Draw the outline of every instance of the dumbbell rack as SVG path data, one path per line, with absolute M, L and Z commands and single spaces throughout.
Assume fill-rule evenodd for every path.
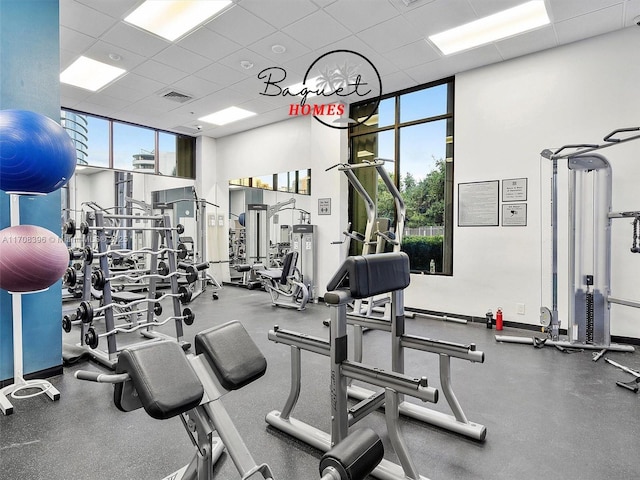
M 169 215 L 143 216 L 113 215 L 98 211 L 86 213 L 86 222 L 80 228 L 84 238 L 85 261 L 84 265 L 83 296 L 82 309 L 90 308 L 91 291 L 92 285 L 103 292 L 103 306 L 99 308 L 105 313 L 99 318 L 104 320 L 105 333 L 99 335 L 94 328 L 92 313 L 90 319 L 81 321 L 80 342 L 79 346 L 85 349 L 93 359 L 111 369 L 115 368 L 119 351 L 116 339 L 116 334 L 138 331 L 145 337 L 152 340 L 177 340 L 186 351 L 191 345 L 183 340 L 183 320 L 189 325 L 195 318 L 189 309 L 180 310 L 180 295 L 177 277 L 177 262 L 173 231 Z M 105 220 L 133 218 L 151 223 L 150 227 L 135 227 L 136 231 L 147 229 L 152 231 L 151 249 L 128 253 L 144 253 L 149 255 L 149 271 L 143 275 L 130 276 L 117 271 L 114 278 L 109 267 L 108 256 L 115 252 L 108 249 L 106 230 L 113 230 L 111 226 L 105 224 Z M 114 313 L 114 303 L 111 285 L 111 280 L 120 276 L 125 277 L 134 282 L 149 279 L 147 299 L 130 303 L 148 303 L 146 321 L 137 324 L 116 325 L 115 318 L 121 316 Z M 157 309 L 152 306 L 166 295 L 156 295 L 157 287 L 157 280 L 168 276 L 171 294 L 167 295 L 172 301 L 172 315 L 160 323 L 156 318 Z M 175 322 L 175 338 L 160 332 L 156 328 L 166 323 L 172 318 Z M 167 254 L 168 271 L 158 272 L 158 257 L 161 252 Z M 107 352 L 97 349 L 99 336 L 107 336 Z M 97 257 L 99 261 L 99 268 L 92 271 L 92 260 Z M 93 251 L 94 241 L 97 248 Z M 119 226 L 116 230 L 124 229 Z M 165 246 L 160 250 L 160 245 Z M 132 315 L 136 314 L 134 309 Z

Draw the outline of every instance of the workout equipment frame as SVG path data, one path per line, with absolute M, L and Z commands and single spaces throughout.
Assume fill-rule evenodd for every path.
M 624 137 L 619 136 L 640 131 L 640 127 L 617 129 L 605 136 L 602 144 L 568 144 L 554 151 L 547 149 L 541 152 L 542 158 L 550 160 L 552 165 L 551 190 L 551 247 L 551 308 L 541 307 L 540 322 L 549 337 L 545 339 L 527 338 L 497 335 L 495 340 L 502 342 L 600 350 L 600 354 L 593 357 L 598 360 L 606 350 L 633 352 L 633 346 L 610 344 L 610 304 L 617 304 L 640 308 L 640 302 L 615 298 L 610 293 L 611 273 L 611 220 L 618 218 L 640 218 L 640 212 L 612 212 L 612 180 L 611 167 L 606 158 L 594 152 L 619 144 L 640 139 L 640 134 L 634 134 Z M 559 250 L 558 211 L 559 196 L 558 171 L 560 160 L 566 160 L 569 173 L 569 226 L 569 258 L 568 275 L 569 281 L 568 342 L 559 339 L 560 323 L 558 309 L 558 254 Z M 591 243 L 592 251 L 585 251 L 584 245 L 587 241 Z M 587 198 L 592 198 L 592 205 L 588 205 Z
M 330 341 L 307 335 L 281 329 L 276 326 L 269 333 L 269 340 L 291 346 L 291 389 L 283 410 L 267 413 L 266 420 L 269 424 L 325 452 L 346 437 L 350 426 L 384 405 L 386 424 L 391 443 L 400 461 L 398 465 L 384 459 L 372 473 L 375 477 L 387 480 L 426 479 L 417 472 L 399 427 L 400 405 L 405 394 L 429 402 L 437 402 L 439 394 L 438 390 L 429 386 L 426 377 L 416 378 L 400 372 L 390 372 L 368 365 L 347 359 L 347 306 L 352 300 L 390 292 L 396 307 L 403 305 L 403 290 L 409 283 L 408 257 L 403 253 L 389 253 L 365 256 L 349 257 L 327 287 L 325 301 L 331 308 Z M 299 397 L 301 386 L 301 349 L 330 357 L 331 373 L 331 430 L 330 435 L 291 416 Z M 351 408 L 347 404 L 347 382 L 349 378 L 364 382 L 384 388 Z M 344 288 L 344 279 L 348 275 L 349 289 Z M 402 308 L 393 312 L 398 317 L 402 316 Z M 410 337 L 417 342 L 424 340 L 417 337 Z M 401 341 L 401 335 L 395 339 Z

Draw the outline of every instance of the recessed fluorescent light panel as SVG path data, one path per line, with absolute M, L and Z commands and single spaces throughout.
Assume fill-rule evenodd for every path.
M 252 116 L 256 115 L 256 113 L 233 106 L 197 119 L 203 122 L 209 123 L 221 126 L 233 122 Z
M 448 55 L 479 46 L 515 35 L 549 24 L 550 22 L 543 0 L 534 0 L 463 25 L 428 37 L 444 55 Z
M 127 71 L 83 56 L 81 56 L 60 74 L 60 82 L 92 91 L 96 91 L 122 75 Z
M 127 22 L 171 41 L 177 39 L 206 21 L 232 3 L 230 0 L 147 0 L 124 19 Z

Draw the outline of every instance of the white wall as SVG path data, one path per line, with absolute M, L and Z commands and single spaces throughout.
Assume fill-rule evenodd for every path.
M 571 143 L 597 143 L 614 128 L 640 126 L 640 96 L 636 93 L 640 80 L 640 63 L 635 60 L 640 43 L 640 28 L 632 28 L 461 74 L 456 77 L 455 110 L 455 161 L 456 207 L 454 218 L 457 225 L 457 187 L 458 183 L 524 177 L 528 178 L 528 225 L 524 227 L 454 227 L 454 264 L 452 277 L 414 276 L 406 296 L 406 306 L 479 316 L 501 306 L 507 321 L 538 324 L 538 309 L 541 304 L 540 193 L 540 151 Z M 637 180 L 640 176 L 640 140 L 602 151 L 613 165 L 613 210 L 640 210 L 640 200 L 637 194 Z M 614 223 L 612 290 L 614 296 L 640 300 L 636 285 L 640 256 L 630 254 L 631 227 L 626 219 Z M 640 321 L 635 310 L 625 307 L 612 306 L 612 335 L 640 337 Z M 560 317 L 566 329 L 566 300 L 561 305 Z M 526 315 L 516 314 L 516 303 L 526 304 Z M 560 295 L 566 293 L 566 275 L 560 278 Z M 560 257 L 560 268 L 566 267 L 566 257 Z

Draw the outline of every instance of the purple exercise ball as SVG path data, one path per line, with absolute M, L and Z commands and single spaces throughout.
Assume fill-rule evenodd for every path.
M 76 164 L 76 151 L 73 141 L 61 125 L 47 117 L 31 110 L 0 110 L 0 190 L 11 193 L 46 194 L 57 190 L 66 184 L 74 173 Z
M 69 264 L 69 255 L 67 247 L 60 237 L 54 233 L 42 227 L 30 225 L 17 225 L 0 230 L 0 288 L 13 292 L 28 292 L 46 289 L 62 278 Z

